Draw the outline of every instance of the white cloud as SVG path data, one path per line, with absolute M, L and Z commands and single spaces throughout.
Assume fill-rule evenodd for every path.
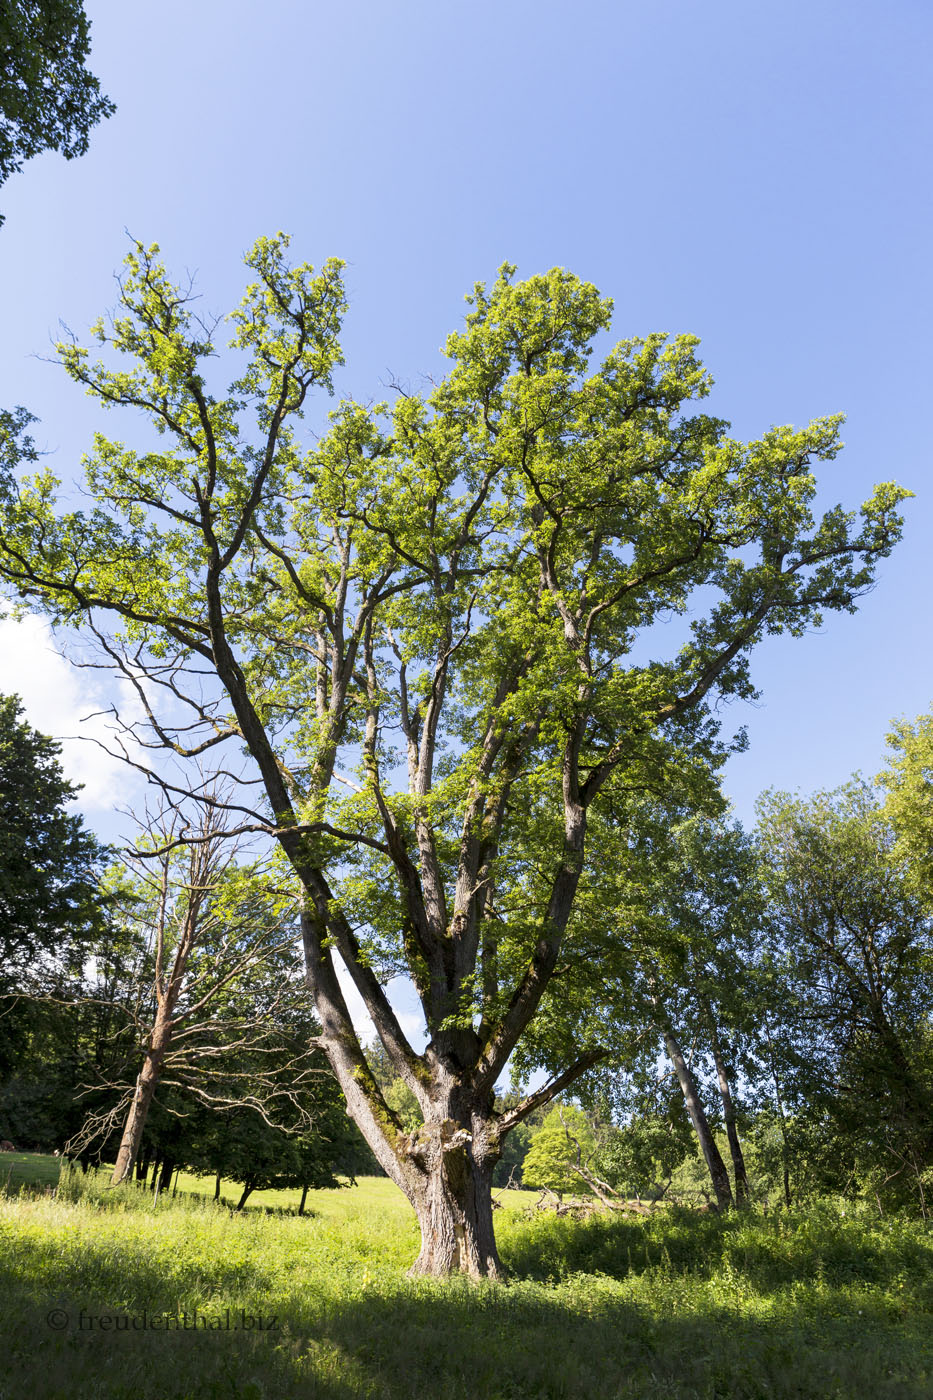
M 116 808 L 130 805 L 143 790 L 143 782 L 127 765 L 103 752 L 100 743 L 112 744 L 112 717 L 102 713 L 118 694 L 123 712 L 136 718 L 135 697 L 129 696 L 104 672 L 77 668 L 60 654 L 50 624 L 41 616 L 29 615 L 18 620 L 0 619 L 0 693 L 20 695 L 28 724 L 62 742 L 61 764 L 67 779 L 83 786 L 76 803 L 91 825 L 107 838 L 126 825 Z
M 413 986 L 407 978 L 397 977 L 388 984 L 386 991 L 402 1030 L 414 1049 L 419 1052 L 423 1049 L 427 1039 L 423 1013 L 418 1006 L 417 995 Z M 378 1039 L 373 1023 L 342 959 L 336 954 L 335 961 L 338 977 L 355 1029 L 363 1044 L 369 1044 Z

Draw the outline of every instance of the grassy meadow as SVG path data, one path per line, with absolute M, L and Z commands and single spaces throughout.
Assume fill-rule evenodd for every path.
M 298 1192 L 258 1193 L 239 1216 L 212 1202 L 213 1182 L 182 1178 L 178 1196 L 154 1199 L 132 1186 L 109 1191 L 103 1177 L 71 1175 L 54 1196 L 55 1159 L 9 1155 L 0 1178 L 0 1298 L 5 1343 L 0 1364 L 0 1400 L 27 1395 L 85 1400 L 259 1400 L 314 1396 L 322 1400 L 513 1400 L 636 1397 L 771 1400 L 805 1397 L 930 1397 L 933 1393 L 933 1228 L 915 1221 L 880 1218 L 833 1203 L 726 1218 L 669 1209 L 647 1219 L 598 1215 L 580 1221 L 533 1212 L 534 1193 L 505 1193 L 497 1219 L 501 1251 L 512 1277 L 507 1286 L 409 1280 L 405 1272 L 418 1250 L 414 1216 L 391 1182 L 371 1178 L 345 1190 L 309 1193 L 310 1217 L 297 1218 Z

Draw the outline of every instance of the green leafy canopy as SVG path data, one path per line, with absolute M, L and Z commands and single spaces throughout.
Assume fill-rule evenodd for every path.
M 126 261 L 118 313 L 94 327 L 100 359 L 72 340 L 58 346 L 64 370 L 106 406 L 142 410 L 161 435 L 145 453 L 100 433 L 84 463 L 88 510 L 62 509 L 52 474 L 6 475 L 0 529 L 0 576 L 14 595 L 63 623 L 92 626 L 144 703 L 154 741 L 202 764 L 247 750 L 258 787 L 237 800 L 242 820 L 275 835 L 304 892 L 308 969 L 331 1062 L 370 1141 L 402 1127 L 370 1074 L 335 977 L 334 950 L 345 962 L 395 1066 L 429 1120 L 444 1074 L 456 1069 L 483 1103 L 539 1007 L 573 931 L 579 882 L 596 900 L 600 875 L 586 842 L 589 821 L 622 822 L 632 794 L 680 782 L 702 788 L 724 755 L 710 701 L 754 694 L 747 658 L 765 633 L 802 633 L 830 610 L 851 611 L 900 535 L 903 488 L 882 483 L 860 509 L 813 514 L 817 468 L 840 450 L 839 415 L 738 442 L 722 420 L 699 411 L 711 385 L 694 336 L 626 338 L 596 364 L 594 346 L 610 325 L 611 301 L 561 267 L 520 281 L 512 265 L 474 289 L 465 322 L 446 342 L 449 371 L 427 394 L 399 393 L 392 405 L 340 402 L 320 438 L 303 447 L 300 420 L 313 389 L 331 390 L 345 300 L 340 261 L 291 267 L 286 236 L 260 239 L 245 260 L 253 278 L 231 322 L 244 369 L 224 393 L 209 387 L 217 328 L 201 323 L 151 247 L 135 244 Z M 414 978 L 431 1040 L 424 1058 L 413 1053 L 381 987 L 399 969 Z M 687 643 L 664 655 L 656 622 L 693 610 Z M 561 1056 L 581 1047 L 580 1027 L 564 1026 Z M 28 425 L 8 417 L 6 443 Z

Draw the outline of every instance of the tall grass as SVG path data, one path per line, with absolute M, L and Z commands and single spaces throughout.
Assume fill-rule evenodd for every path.
M 806 1210 L 725 1218 L 672 1211 L 636 1221 L 602 1216 L 579 1220 L 497 1211 L 500 1246 L 512 1278 L 507 1286 L 409 1280 L 404 1273 L 418 1249 L 415 1220 L 389 1182 L 376 1180 L 342 1192 L 316 1193 L 312 1219 L 249 1210 L 238 1215 L 192 1193 L 159 1201 L 132 1186 L 111 1192 L 103 1181 L 70 1172 L 54 1198 L 39 1196 L 0 1200 L 0 1295 L 8 1347 L 0 1369 L 0 1400 L 15 1396 L 200 1400 L 210 1397 L 405 1400 L 578 1400 L 654 1397 L 762 1400 L 865 1396 L 917 1400 L 933 1396 L 933 1235 L 926 1225 L 904 1219 L 879 1220 L 827 1202 Z

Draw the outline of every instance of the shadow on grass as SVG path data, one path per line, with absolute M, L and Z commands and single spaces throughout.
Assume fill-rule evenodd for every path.
M 595 1400 L 601 1397 L 740 1400 L 799 1400 L 870 1396 L 888 1400 L 925 1400 L 933 1391 L 930 1359 L 916 1330 L 866 1328 L 864 1316 L 834 1300 L 824 1310 L 786 1311 L 776 1326 L 712 1310 L 660 1319 L 641 1307 L 614 1299 L 593 1303 L 512 1289 L 463 1289 L 456 1286 L 325 1301 L 295 1299 L 285 1313 L 211 1304 L 200 1314 L 160 1320 L 152 1311 L 123 1313 L 109 1305 L 79 1305 L 65 1295 L 38 1306 L 25 1289 L 5 1289 L 7 1395 L 40 1394 L 47 1400 L 92 1400 L 262 1400 L 266 1397 L 313 1397 L 317 1400 L 408 1400 L 415 1395 L 434 1400 Z M 163 1323 L 156 1329 L 141 1320 L 145 1315 Z M 102 1332 L 100 1314 L 114 1319 Z
M 165 1264 L 147 1256 L 144 1238 L 117 1249 L 88 1235 L 86 1248 L 66 1259 L 40 1238 L 17 1239 L 15 1252 L 0 1254 L 0 1295 L 6 1344 L 0 1397 L 40 1394 L 47 1400 L 261 1400 L 294 1397 L 298 1400 L 604 1400 L 843 1400 L 927 1400 L 933 1392 L 933 1332 L 921 1268 L 929 1268 L 928 1242 L 919 1237 L 910 1257 L 907 1236 L 858 1241 L 858 1229 L 791 1221 L 769 1234 L 760 1223 L 667 1219 L 664 1224 L 529 1222 L 506 1233 L 503 1245 L 515 1279 L 510 1286 L 411 1281 L 384 1269 L 374 1281 L 298 1272 L 285 1284 L 263 1260 L 229 1262 L 209 1249 L 166 1277 Z M 908 1288 L 910 1305 L 898 1306 L 892 1292 L 899 1278 Z M 199 1315 L 175 1313 L 184 1298 L 198 1298 Z M 862 1260 L 857 1274 L 846 1272 L 846 1251 Z
M 619 1279 L 657 1269 L 708 1280 L 726 1266 L 743 1276 L 756 1293 L 766 1294 L 815 1276 L 832 1286 L 879 1286 L 896 1279 L 927 1286 L 927 1301 L 933 1309 L 933 1231 L 913 1221 L 874 1222 L 812 1207 L 765 1217 L 757 1214 L 703 1215 L 684 1209 L 639 1219 L 600 1214 L 572 1223 L 549 1213 L 499 1229 L 500 1245 L 513 1277 L 553 1281 L 579 1274 L 600 1274 Z

